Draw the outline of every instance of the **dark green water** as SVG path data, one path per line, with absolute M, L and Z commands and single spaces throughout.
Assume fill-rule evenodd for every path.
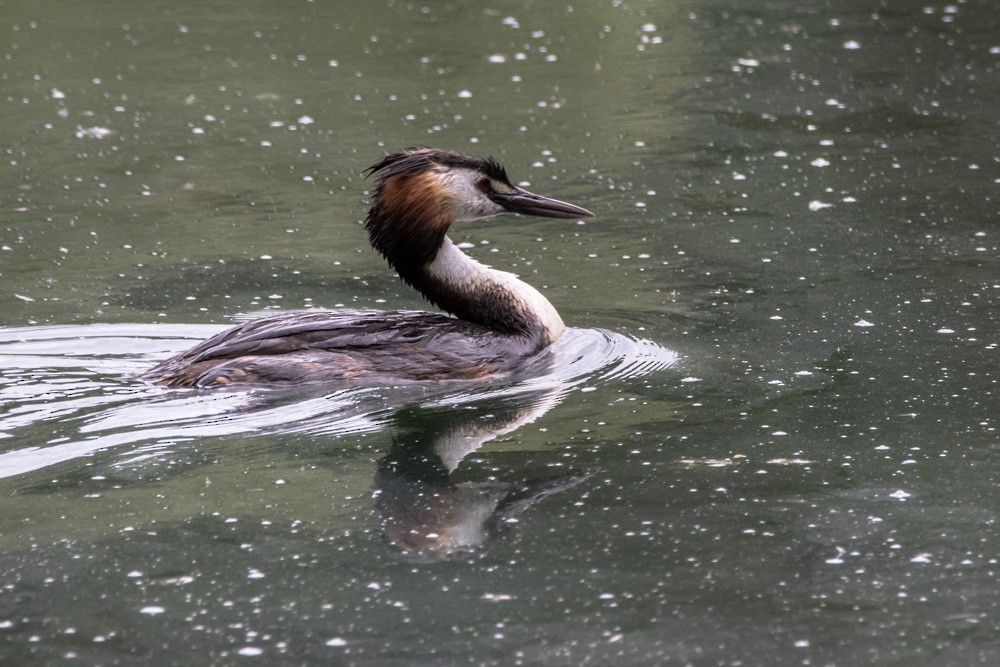
M 1000 6 L 987 2 L 710 2 L 476 3 L 334 2 L 0 3 L 0 148 L 0 663 L 12 664 L 662 665 L 992 665 L 1000 661 L 1000 442 L 998 438 L 1000 261 Z M 587 223 L 508 217 L 455 228 L 451 236 L 479 260 L 517 273 L 543 291 L 574 330 L 557 351 L 555 371 L 486 388 L 434 387 L 377 390 L 189 393 L 142 386 L 128 377 L 246 314 L 308 307 L 424 308 L 365 243 L 366 167 L 392 149 L 430 144 L 499 158 L 515 182 L 595 211 Z

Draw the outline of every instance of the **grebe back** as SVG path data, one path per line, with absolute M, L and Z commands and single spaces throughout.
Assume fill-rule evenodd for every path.
M 436 306 L 455 316 L 409 311 L 307 311 L 277 314 L 231 328 L 145 372 L 140 379 L 171 387 L 206 387 L 239 383 L 266 384 L 345 381 L 370 383 L 489 378 L 508 374 L 556 340 L 566 328 L 556 310 L 541 293 L 512 274 L 492 269 L 466 256 L 445 234 L 453 223 L 476 220 L 506 212 L 565 219 L 593 217 L 589 211 L 565 202 L 533 194 L 511 184 L 504 170 L 493 158 L 482 159 L 440 149 L 418 148 L 391 154 L 364 172 L 378 178 L 365 224 L 371 245 L 385 257 L 401 278 Z

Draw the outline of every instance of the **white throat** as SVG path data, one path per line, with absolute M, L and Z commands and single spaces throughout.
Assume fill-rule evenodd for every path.
M 555 308 L 540 292 L 511 273 L 497 270 L 480 263 L 466 255 L 446 236 L 435 258 L 426 268 L 430 276 L 455 292 L 490 296 L 509 295 L 508 301 L 516 303 L 517 307 L 532 318 L 540 328 L 543 344 L 547 345 L 557 339 L 565 331 L 565 325 Z

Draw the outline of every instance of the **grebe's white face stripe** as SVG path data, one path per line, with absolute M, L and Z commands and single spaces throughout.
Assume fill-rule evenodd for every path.
M 508 191 L 509 187 L 492 179 L 477 170 L 458 168 L 448 168 L 437 173 L 441 187 L 447 192 L 450 199 L 455 222 L 466 222 L 489 217 L 505 212 L 504 208 L 490 199 L 480 188 L 480 184 L 483 179 L 488 179 L 495 190 L 502 191 Z

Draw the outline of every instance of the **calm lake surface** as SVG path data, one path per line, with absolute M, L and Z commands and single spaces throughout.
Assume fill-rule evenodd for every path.
M 0 664 L 664 665 L 993 665 L 1000 659 L 1000 4 L 980 1 L 658 1 L 434 3 L 294 2 L 0 3 L 0 148 Z M 497 385 L 166 391 L 130 379 L 149 366 L 234 322 L 266 312 L 307 308 L 426 308 L 367 245 L 362 221 L 371 184 L 360 173 L 385 153 L 417 144 L 499 158 L 514 182 L 595 211 L 592 221 L 506 217 L 454 228 L 451 237 L 478 260 L 519 274 L 546 294 L 572 329 L 539 367 Z

